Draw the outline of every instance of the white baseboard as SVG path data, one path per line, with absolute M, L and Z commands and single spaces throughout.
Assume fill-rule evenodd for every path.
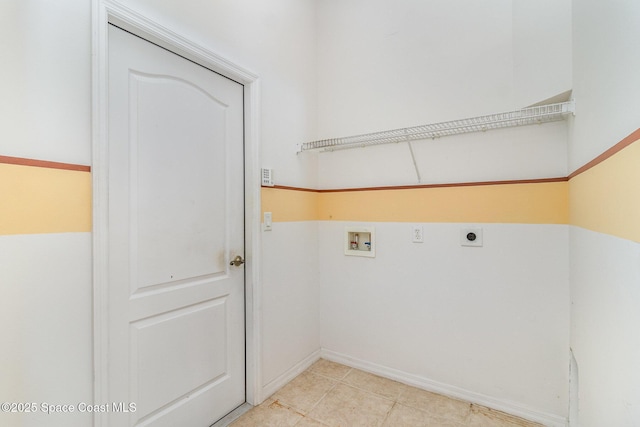
M 355 358 L 323 348 L 320 354 L 322 358 L 339 363 L 365 371 L 425 390 L 448 396 L 473 403 L 513 415 L 521 418 L 540 423 L 549 427 L 567 427 L 567 420 L 557 415 L 546 413 L 511 402 L 505 401 L 432 380 Z
M 267 384 L 263 386 L 261 396 L 262 397 L 261 401 L 256 403 L 256 405 L 261 403 L 297 376 L 303 372 L 313 364 L 320 359 L 322 350 L 318 349 L 299 362 L 291 368 Z

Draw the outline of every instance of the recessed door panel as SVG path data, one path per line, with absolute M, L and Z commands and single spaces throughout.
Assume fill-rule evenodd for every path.
M 213 385 L 228 375 L 227 350 L 228 345 L 226 337 L 227 323 L 227 296 L 218 299 L 151 318 L 132 323 L 131 338 L 131 349 L 132 353 L 130 385 L 138 405 L 137 416 L 144 417 L 155 411 L 161 410 L 196 390 Z
M 229 141 L 225 138 L 227 122 L 227 106 L 201 89 L 182 80 L 161 76 L 132 74 L 130 80 L 130 109 L 131 159 L 130 186 L 134 202 L 131 206 L 132 247 L 137 248 L 132 253 L 133 282 L 136 291 L 146 287 L 205 275 L 226 273 L 225 255 L 230 250 L 226 233 L 229 219 L 225 208 L 227 181 L 225 155 L 228 150 L 225 144 L 215 144 L 211 141 Z M 172 99 L 170 103 L 163 105 L 166 99 Z

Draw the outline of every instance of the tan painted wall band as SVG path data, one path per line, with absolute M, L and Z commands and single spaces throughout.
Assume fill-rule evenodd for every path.
M 274 222 L 309 221 L 314 221 L 318 219 L 318 194 L 313 191 L 303 191 L 289 188 L 285 189 L 281 188 L 263 187 L 261 193 L 262 204 L 261 202 L 262 212 L 272 212 Z
M 566 224 L 569 218 L 568 201 L 568 183 L 564 181 L 555 182 L 460 186 L 445 186 L 405 189 L 401 191 L 395 189 L 386 189 L 350 192 L 306 192 L 273 188 L 263 188 L 263 212 L 272 212 L 274 222 L 289 221 L 324 220 L 381 222 L 472 222 L 539 223 Z
M 569 180 L 570 190 L 570 223 L 580 227 L 634 241 L 640 242 L 640 133 L 636 142 L 627 144 L 605 160 L 598 163 Z
M 568 223 L 586 228 L 640 241 L 640 187 L 640 142 L 640 128 L 611 148 L 567 177 L 528 180 L 456 183 L 413 186 L 379 187 L 319 190 L 280 186 L 262 189 L 262 210 L 274 212 L 274 222 L 322 220 L 447 222 L 479 222 Z M 0 190 L 3 202 L 0 206 L 0 234 L 18 234 L 87 231 L 91 230 L 91 178 L 89 166 L 4 156 L 0 156 Z
M 35 167 L 17 164 L 0 163 L 0 235 L 78 232 L 91 232 L 91 208 L 92 204 L 91 193 L 91 174 L 85 171 L 46 167 Z
M 640 128 L 635 131 L 591 161 L 579 168 L 577 170 L 570 174 L 568 178 L 571 179 L 581 174 L 603 162 L 640 139 Z
M 565 181 L 552 183 L 531 183 L 482 186 L 464 186 L 414 189 L 405 191 L 385 190 L 345 193 L 320 193 L 318 220 L 329 220 L 379 222 L 476 222 L 499 223 L 539 223 L 562 224 L 568 223 L 568 185 Z

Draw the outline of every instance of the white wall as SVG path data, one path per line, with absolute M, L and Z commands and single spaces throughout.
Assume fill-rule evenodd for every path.
M 316 221 L 301 221 L 299 222 L 277 222 L 273 224 L 272 231 L 263 233 L 264 252 L 262 260 L 264 279 L 262 291 L 263 297 L 263 339 L 262 356 L 264 360 L 263 381 L 266 390 L 273 391 L 282 386 L 290 370 L 320 349 L 319 286 L 318 274 L 319 270 L 318 257 L 318 230 Z
M 377 223 L 379 252 L 374 260 L 345 257 L 340 250 L 343 223 L 320 223 L 321 346 L 333 355 L 413 376 L 462 392 L 469 400 L 479 396 L 512 413 L 526 407 L 521 415 L 541 417 L 546 422 L 563 424 L 568 414 L 569 319 L 568 235 L 567 226 L 499 224 L 485 225 L 485 248 L 461 248 L 456 224 L 425 224 L 426 244 L 410 244 L 409 224 Z M 571 89 L 571 1 L 554 2 L 464 1 L 325 0 L 319 3 L 318 137 L 337 137 L 506 111 L 530 105 Z M 413 143 L 422 184 L 557 177 L 567 176 L 567 123 L 487 132 Z M 419 183 L 406 144 L 319 154 L 319 188 L 342 188 L 410 184 Z
M 0 305 L 0 323 L 5 327 L 6 339 L 0 345 L 0 401 L 66 404 L 92 401 L 92 323 L 91 238 L 89 232 L 39 235 L 0 235 L 0 287 L 2 294 Z M 11 0 L 0 2 L 0 49 L 3 53 L 0 90 L 0 155 L 30 158 L 87 165 L 91 163 L 90 78 L 90 3 L 70 0 L 56 2 Z M 0 414 L 0 424 L 28 426 L 87 426 L 91 417 L 81 414 L 47 416 L 39 412 L 32 415 Z
M 339 355 L 401 372 L 406 380 L 419 376 L 427 387 L 434 382 L 445 386 L 444 392 L 459 392 L 461 397 L 476 401 L 480 398 L 513 413 L 523 408 L 535 413 L 547 422 L 556 422 L 567 416 L 569 349 L 568 228 L 562 225 L 483 224 L 484 247 L 462 247 L 459 240 L 461 224 L 423 224 L 425 243 L 411 243 L 410 223 L 370 223 L 376 230 L 376 258 L 345 256 L 343 250 L 344 222 L 320 222 L 321 334 L 322 348 Z
M 0 321 L 5 331 L 0 353 L 0 401 L 5 402 L 34 402 L 38 404 L 38 412 L 19 418 L 21 414 L 0 413 L 0 424 L 10 426 L 88 426 L 91 422 L 91 415 L 78 413 L 46 415 L 42 413 L 40 404 L 76 404 L 83 402 L 91 404 L 93 396 L 91 250 L 91 233 L 66 233 L 59 234 L 0 236 L 0 282 L 3 296 L 0 300 Z
M 522 2 L 499 0 L 478 2 L 466 0 L 447 1 L 383 0 L 324 0 L 319 3 L 318 69 L 318 138 L 339 137 L 465 118 L 517 109 L 536 103 L 571 89 L 571 1 Z M 566 176 L 566 124 L 538 126 L 445 138 L 413 143 L 422 183 L 473 181 Z M 354 150 L 319 155 L 319 185 L 322 189 L 419 183 L 406 143 L 376 149 Z
M 0 155 L 31 158 L 88 165 L 91 160 L 90 140 L 91 136 L 91 38 L 90 3 L 65 0 L 59 2 L 6 0 L 0 3 L 0 49 L 3 53 L 2 77 L 0 81 L 0 91 L 3 95 L 0 104 Z
M 537 0 L 532 2 L 528 1 L 513 1 L 513 44 L 514 66 L 514 100 L 517 107 L 527 106 L 555 96 L 571 89 L 572 85 L 572 7 L 571 0 Z
M 577 169 L 622 139 L 640 126 L 637 113 L 640 108 L 640 87 L 638 76 L 640 65 L 639 45 L 640 31 L 637 24 L 640 18 L 640 3 L 634 0 L 617 0 L 613 2 L 604 2 L 596 0 L 573 1 L 573 94 L 576 100 L 576 120 L 569 146 L 570 171 Z
M 410 0 L 393 1 L 387 0 L 324 0 L 319 3 L 319 93 L 319 137 L 343 136 L 467 117 L 512 108 L 512 73 L 513 65 L 511 36 L 512 16 L 510 2 L 495 0 L 481 2 L 440 0 L 425 2 Z
M 640 342 L 637 331 L 640 320 L 637 309 L 640 305 L 640 255 L 638 243 L 581 229 L 575 227 L 571 232 L 571 288 L 572 310 L 571 345 L 578 365 L 579 379 L 579 426 L 592 427 L 607 425 L 629 427 L 637 425 L 640 418 L 640 375 L 636 366 L 640 356 Z M 640 109 L 640 55 L 640 29 L 637 24 L 640 20 L 640 3 L 634 0 L 618 0 L 614 2 L 602 2 L 594 0 L 582 0 L 573 2 L 574 92 L 577 107 L 570 140 L 570 170 L 575 170 L 640 127 L 637 113 Z
M 571 231 L 571 297 L 572 301 L 571 324 L 571 344 L 578 366 L 579 379 L 578 425 L 582 427 L 611 426 L 628 427 L 637 426 L 640 419 L 640 372 L 637 367 L 640 356 L 640 340 L 637 335 L 640 318 L 640 243 L 574 227 Z

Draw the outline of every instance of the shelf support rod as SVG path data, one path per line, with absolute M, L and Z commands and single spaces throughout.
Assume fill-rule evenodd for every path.
M 407 141 L 412 160 L 415 170 L 417 177 L 418 184 L 419 183 L 421 183 L 421 176 L 419 171 L 414 153 L 412 146 L 411 141 Z

